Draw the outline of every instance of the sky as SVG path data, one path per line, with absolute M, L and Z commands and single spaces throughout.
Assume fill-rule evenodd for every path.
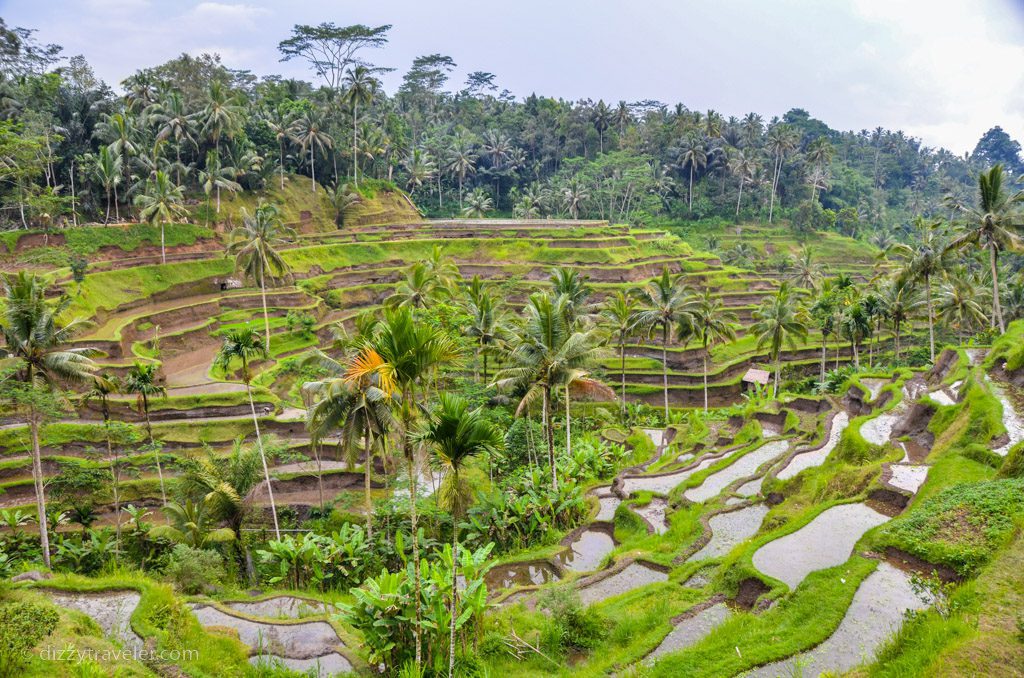
M 799 106 L 838 130 L 900 129 L 930 146 L 968 153 L 986 130 L 998 124 L 1024 144 L 1024 0 L 507 0 L 286 0 L 0 0 L 0 16 L 10 25 L 38 29 L 38 39 L 63 45 L 67 55 L 83 54 L 101 78 L 113 86 L 138 68 L 159 64 L 181 53 L 218 52 L 227 66 L 248 69 L 258 75 L 276 74 L 315 80 L 314 74 L 298 61 L 280 63 L 277 47 L 296 23 L 393 24 L 388 47 L 363 55 L 376 64 L 397 69 L 384 80 L 392 93 L 415 56 L 436 53 L 448 54 L 459 64 L 449 87 L 459 89 L 467 73 L 480 70 L 497 74 L 496 84 L 521 98 L 532 93 L 574 100 L 586 98 L 611 102 L 651 99 L 739 116 L 754 110 L 769 119 Z

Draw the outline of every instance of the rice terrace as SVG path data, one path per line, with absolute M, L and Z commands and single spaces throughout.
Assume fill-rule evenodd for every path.
M 674 101 L 714 101 L 714 84 L 691 84 L 658 100 L 562 98 L 504 90 L 502 75 L 462 69 L 442 44 L 453 16 L 432 16 L 420 29 L 442 43 L 410 61 L 404 55 L 430 38 L 374 19 L 378 12 L 302 3 L 292 18 L 273 3 L 169 3 L 166 35 L 145 28 L 152 55 L 66 38 L 91 26 L 143 25 L 154 3 L 61 3 L 48 9 L 15 0 L 0 23 L 0 677 L 506 676 L 1024 676 L 1024 155 L 1024 117 L 990 107 L 979 130 L 966 95 L 950 126 L 874 127 L 903 109 L 882 98 L 850 108 L 861 131 L 846 131 L 798 106 L 817 100 L 796 82 L 781 83 L 789 110 L 733 115 Z M 1024 22 L 1019 6 L 988 0 L 977 5 L 908 3 L 933 21 Z M 632 91 L 615 69 L 598 79 L 557 49 L 566 69 L 597 92 Z M 1007 27 L 1002 39 L 1002 79 L 1020 78 L 1024 39 Z M 570 82 L 532 69 L 525 53 L 522 68 L 543 89 Z M 864 18 L 858 20 L 909 31 L 900 11 Z M 458 61 L 489 60 L 470 37 Z M 867 29 L 856 37 L 885 50 L 888 38 Z M 650 25 L 652 50 L 673 42 Z

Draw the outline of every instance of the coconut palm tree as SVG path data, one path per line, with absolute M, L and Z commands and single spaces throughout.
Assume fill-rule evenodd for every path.
M 354 183 L 358 188 L 358 159 L 357 150 L 358 144 L 359 104 L 370 106 L 380 85 L 379 79 L 375 78 L 371 69 L 364 65 L 357 65 L 347 71 L 343 83 L 345 88 L 343 98 L 352 108 L 353 132 L 353 175 Z
M 437 171 L 435 163 L 423 149 L 415 148 L 406 159 L 402 163 L 405 168 L 408 175 L 406 183 L 406 188 L 411 192 L 415 191 L 431 181 Z
M 812 248 L 806 246 L 802 248 L 798 257 L 794 257 L 791 263 L 792 267 L 790 274 L 790 278 L 796 286 L 805 289 L 814 289 L 822 274 L 820 266 L 813 260 L 814 254 Z
M 899 362 L 901 354 L 901 332 L 902 326 L 914 317 L 921 304 L 921 299 L 912 283 L 904 275 L 898 275 L 882 288 L 883 305 L 885 310 L 885 317 L 892 325 L 895 343 L 895 359 Z
M 417 310 L 426 307 L 441 294 L 445 291 L 430 268 L 424 262 L 416 262 L 407 270 L 405 279 L 398 282 L 393 294 L 386 299 L 386 304 L 393 307 L 410 307 Z
M 932 281 L 943 272 L 947 266 L 951 248 L 943 233 L 939 222 L 927 222 L 921 217 L 917 217 L 914 222 L 918 236 L 913 247 L 898 242 L 890 246 L 887 251 L 902 257 L 904 262 L 900 274 L 906 280 L 924 286 L 929 334 L 930 359 L 934 362 L 935 356 L 934 326 L 935 318 L 932 289 Z
M 486 417 L 481 409 L 470 409 L 467 401 L 460 396 L 442 392 L 437 406 L 430 414 L 423 427 L 412 438 L 429 449 L 433 464 L 442 471 L 443 477 L 438 495 L 439 504 L 452 515 L 452 567 L 449 654 L 449 675 L 454 677 L 455 651 L 455 634 L 458 615 L 458 523 L 465 514 L 472 498 L 471 489 L 461 474 L 471 460 L 479 455 L 492 453 L 503 447 L 504 437 Z
M 196 145 L 193 133 L 193 117 L 188 113 L 186 105 L 180 92 L 173 91 L 160 103 L 155 104 L 148 109 L 146 114 L 157 127 L 156 141 L 174 140 L 176 157 L 176 183 L 181 184 L 181 147 L 186 142 Z
M 323 130 L 322 125 L 318 117 L 314 114 L 307 112 L 295 120 L 290 128 L 293 141 L 298 144 L 304 155 L 308 150 L 311 173 L 312 184 L 312 192 L 316 193 L 316 179 L 315 164 L 317 147 L 323 153 L 333 147 L 333 138 Z
M 169 502 L 163 509 L 170 523 L 166 525 L 157 525 L 150 529 L 149 536 L 156 538 L 164 538 L 176 543 L 185 544 L 194 548 L 204 548 L 211 545 L 233 541 L 237 535 L 228 527 L 218 528 L 213 518 L 209 500 L 204 498 L 198 501 L 186 500 L 184 504 Z
M 84 382 L 94 372 L 95 366 L 90 357 L 95 351 L 89 348 L 68 348 L 67 344 L 82 327 L 82 322 L 76 319 L 66 323 L 61 321 L 72 301 L 66 295 L 53 303 L 48 299 L 46 284 L 42 278 L 24 271 L 15 275 L 3 274 L 4 307 L 0 328 L 4 341 L 0 356 L 6 366 L 14 370 L 10 377 L 24 385 L 30 392 L 25 394 L 23 406 L 30 431 L 32 447 L 32 470 L 44 564 L 50 568 L 50 550 L 39 435 L 43 415 L 31 391 L 40 390 L 52 391 L 61 382 Z
M 235 268 L 245 276 L 257 282 L 260 287 L 265 329 L 265 339 L 264 346 L 268 354 L 270 349 L 270 332 L 266 290 L 268 279 L 272 282 L 285 277 L 289 274 L 290 268 L 277 249 L 289 243 L 291 238 L 295 237 L 295 230 L 283 224 L 277 207 L 272 204 L 260 204 L 251 216 L 243 207 L 242 214 L 242 225 L 232 230 L 228 235 L 227 254 L 235 256 Z
M 285 151 L 286 145 L 291 139 L 291 129 L 295 119 L 291 113 L 280 109 L 274 109 L 265 114 L 264 120 L 278 144 L 279 152 L 279 170 L 280 186 L 283 191 L 284 188 L 285 164 Z
M 708 412 L 708 346 L 717 341 L 735 341 L 736 334 L 732 325 L 737 319 L 736 314 L 725 308 L 721 300 L 711 295 L 710 290 L 706 289 L 704 293 L 693 307 L 690 313 L 691 317 L 690 323 L 694 337 L 701 343 L 703 350 L 702 358 L 703 366 L 704 410 Z
M 120 483 L 120 468 L 118 456 L 114 452 L 110 427 L 111 412 L 109 398 L 120 391 L 119 379 L 115 375 L 105 374 L 91 375 L 90 384 L 90 389 L 83 394 L 83 402 L 87 403 L 92 400 L 98 400 L 103 423 L 105 440 L 107 451 L 107 460 L 110 466 L 115 519 L 115 535 L 116 543 L 120 548 L 121 536 Z
M 187 213 L 183 204 L 183 188 L 175 184 L 165 172 L 157 170 L 154 180 L 146 182 L 145 192 L 135 197 L 135 204 L 140 207 L 140 219 L 147 221 L 153 225 L 159 225 L 161 236 L 161 257 L 162 263 L 166 263 L 165 235 L 165 225 L 177 219 L 183 218 Z
M 591 306 L 588 301 L 593 291 L 586 281 L 587 276 L 581 275 L 575 267 L 558 267 L 553 269 L 549 278 L 555 295 L 565 297 L 565 303 L 564 308 L 571 327 L 575 328 L 580 322 L 589 320 L 590 316 Z
M 796 295 L 788 282 L 783 282 L 775 294 L 765 298 L 760 306 L 754 313 L 755 323 L 750 330 L 757 338 L 758 348 L 768 345 L 770 358 L 774 364 L 774 376 L 773 397 L 778 395 L 782 347 L 796 348 L 797 340 L 803 340 L 807 334 L 807 322 L 806 315 Z
M 838 305 L 837 293 L 830 279 L 822 281 L 821 285 L 815 292 L 815 300 L 808 310 L 809 317 L 822 335 L 821 355 L 819 381 L 819 388 L 823 389 L 825 381 L 827 343 L 829 335 L 834 334 Z
M 481 218 L 485 217 L 487 213 L 493 210 L 493 200 L 482 188 L 476 187 L 469 195 L 466 199 L 466 205 L 461 211 L 462 216 L 468 218 Z
M 541 399 L 543 424 L 545 431 L 553 489 L 558 489 L 557 468 L 555 463 L 552 408 L 553 392 L 558 385 L 565 383 L 570 372 L 588 367 L 599 357 L 599 348 L 604 338 L 600 329 L 575 330 L 569 322 L 565 308 L 566 300 L 564 296 L 555 297 L 538 291 L 532 295 L 524 310 L 524 319 L 503 355 L 505 365 L 496 376 L 495 384 L 502 388 L 525 389 L 525 393 L 516 411 L 516 416 L 522 415 L 537 399 Z
M 465 334 L 475 339 L 477 359 L 482 358 L 482 382 L 488 384 L 488 355 L 501 342 L 506 340 L 511 336 L 505 311 L 484 286 L 479 277 L 475 277 L 468 288 L 466 310 L 470 318 L 470 323 L 464 328 Z
M 620 372 L 621 380 L 620 403 L 620 414 L 624 417 L 626 406 L 625 397 L 626 385 L 625 354 L 626 340 L 631 336 L 635 329 L 637 321 L 636 314 L 637 308 L 634 298 L 620 291 L 616 291 L 615 293 L 607 297 L 600 311 L 600 317 L 605 321 L 608 328 L 617 338 L 620 357 Z
M 602 99 L 598 103 L 594 108 L 591 114 L 592 123 L 599 134 L 599 150 L 603 155 L 604 151 L 603 141 L 605 133 L 613 121 L 614 117 L 613 112 Z
M 151 447 L 154 451 L 163 505 L 167 503 L 166 493 L 160 457 L 160 450 L 156 449 L 151 422 L 150 411 L 151 399 L 159 397 L 167 397 L 166 388 L 157 383 L 158 364 L 154 363 L 145 363 L 136 360 L 129 370 L 122 385 L 123 392 L 136 395 L 136 404 L 137 410 L 144 414 L 148 439 Z
M 234 180 L 237 175 L 236 168 L 222 165 L 219 152 L 210 149 L 206 156 L 204 169 L 199 172 L 199 181 L 206 197 L 206 210 L 208 219 L 211 196 L 216 193 L 216 212 L 219 216 L 221 201 L 221 189 L 236 193 L 242 189 L 241 185 Z
M 315 351 L 308 360 L 326 371 L 329 376 L 325 379 L 303 384 L 303 392 L 313 403 L 307 413 L 307 425 L 314 445 L 328 437 L 334 431 L 340 429 L 341 444 L 351 467 L 360 449 L 364 452 L 364 491 L 368 539 L 373 537 L 373 513 L 371 487 L 374 451 L 384 446 L 394 421 L 391 410 L 393 391 L 385 391 L 381 384 L 390 389 L 392 384 L 379 372 L 383 361 L 372 348 L 365 348 L 346 362 L 340 362 L 319 351 Z M 349 372 L 359 375 L 348 379 Z
M 207 91 L 205 105 L 199 115 L 202 133 L 209 139 L 214 142 L 216 152 L 219 156 L 221 139 L 225 137 L 232 138 L 241 126 L 246 110 L 219 80 L 212 80 Z
M 982 172 L 978 178 L 978 202 L 974 207 L 954 199 L 949 204 L 950 208 L 961 215 L 961 220 L 954 222 L 954 226 L 960 233 L 947 244 L 947 251 L 978 247 L 988 251 L 990 272 L 992 280 L 992 312 L 990 318 L 991 326 L 1005 333 L 1005 325 L 1000 302 L 998 263 L 998 252 L 1004 249 L 1020 250 L 1024 245 L 1020 232 L 1024 227 L 1024 215 L 1017 205 L 1024 203 L 1024 191 L 1011 194 L 1004 186 L 1004 171 L 1002 165 L 997 164 L 986 172 Z
M 106 115 L 100 123 L 98 123 L 93 135 L 107 143 L 108 152 L 121 160 L 120 166 L 124 174 L 122 183 L 130 183 L 130 171 L 131 157 L 139 154 L 138 131 L 135 125 L 135 118 L 130 114 L 118 112 Z
M 566 456 L 572 455 L 571 434 L 571 397 L 574 393 L 576 396 L 608 401 L 615 397 L 615 393 L 598 379 L 592 378 L 587 370 L 576 368 L 563 373 L 562 380 L 565 409 Z
M 583 205 L 590 198 L 590 194 L 581 180 L 574 176 L 562 190 L 562 204 L 572 219 L 577 220 Z
M 410 309 L 405 306 L 385 311 L 383 320 L 375 326 L 372 336 L 363 340 L 360 352 L 370 358 L 370 349 L 381 359 L 368 359 L 354 362 L 346 372 L 346 379 L 353 383 L 374 374 L 381 389 L 386 393 L 397 393 L 401 396 L 391 401 L 397 407 L 401 449 L 407 463 L 410 488 L 410 517 L 413 548 L 414 576 L 416 591 L 415 619 L 416 659 L 418 665 L 422 659 L 421 617 L 419 548 L 416 501 L 416 474 L 417 462 L 412 434 L 420 410 L 420 401 L 430 376 L 438 369 L 454 362 L 458 357 L 458 347 L 448 336 L 435 327 L 416 322 Z
M 854 300 L 844 308 L 839 318 L 839 329 L 850 342 L 855 368 L 860 369 L 859 356 L 859 346 L 864 339 L 870 336 L 872 329 L 872 322 L 871 317 L 865 307 L 864 298 Z
M 669 423 L 667 349 L 670 332 L 678 326 L 684 335 L 686 327 L 692 327 L 692 312 L 695 306 L 693 295 L 680 281 L 680 277 L 672 278 L 667 267 L 663 267 L 662 275 L 654 279 L 644 287 L 635 291 L 634 295 L 640 306 L 636 314 L 636 326 L 649 334 L 660 328 L 662 340 L 663 387 L 665 424 Z
M 963 344 L 971 331 L 981 327 L 988 319 L 979 301 L 977 291 L 972 285 L 970 280 L 961 276 L 949 276 L 940 286 L 938 292 L 939 301 L 937 306 L 938 318 L 954 331 L 960 343 Z
M 700 136 L 695 133 L 690 133 L 676 151 L 676 165 L 680 171 L 688 171 L 689 175 L 688 202 L 688 211 L 692 214 L 693 182 L 695 171 L 702 169 L 707 166 L 709 158 L 709 152 Z
M 730 172 L 739 179 L 739 183 L 735 215 L 739 218 L 744 185 L 751 180 L 757 171 L 758 165 L 756 159 L 748 155 L 745 151 L 741 149 L 732 154 L 729 160 L 728 167 Z
M 251 388 L 251 361 L 268 358 L 268 352 L 258 335 L 250 326 L 246 325 L 240 329 L 228 333 L 215 360 L 215 365 L 226 374 L 232 371 L 236 362 L 240 365 L 239 373 L 247 393 L 264 474 L 272 515 L 276 539 L 280 540 L 280 530 L 266 456 Z
M 99 150 L 95 167 L 95 177 L 105 190 L 107 204 L 104 224 L 109 222 L 111 203 L 111 193 L 113 193 L 115 214 L 116 221 L 120 221 L 117 193 L 117 186 L 122 182 L 122 160 L 120 156 L 111 153 L 110 148 L 103 145 Z
M 775 200 L 782 168 L 786 156 L 795 150 L 799 141 L 798 133 L 788 125 L 782 124 L 775 124 L 768 130 L 766 142 L 766 149 L 773 160 L 773 172 L 771 188 L 771 196 L 769 214 L 769 224 L 773 218 Z
M 475 141 L 469 133 L 460 129 L 455 135 L 447 152 L 446 171 L 458 177 L 459 193 L 459 204 L 460 212 L 463 208 L 463 186 L 467 175 L 476 173 L 476 165 L 478 158 Z

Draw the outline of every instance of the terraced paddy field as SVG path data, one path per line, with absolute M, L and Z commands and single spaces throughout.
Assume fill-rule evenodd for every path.
M 986 675 L 1013 675 L 1024 659 L 1013 612 L 1020 606 L 1021 442 L 1018 346 L 1024 325 L 1016 324 L 983 355 L 949 348 L 929 367 L 890 367 L 894 338 L 882 331 L 870 346 L 882 369 L 853 371 L 828 394 L 785 392 L 774 398 L 742 382 L 749 368 L 773 369 L 772 356 L 748 328 L 755 308 L 782 283 L 778 274 L 731 266 L 673 227 L 642 229 L 600 222 L 471 220 L 376 223 L 369 213 L 337 230 L 311 224 L 280 251 L 292 275 L 260 294 L 211 243 L 217 235 L 198 231 L 163 265 L 137 250 L 107 251 L 76 289 L 68 312 L 92 321 L 72 346 L 96 348 L 100 371 L 123 378 L 139 363 L 153 365 L 160 392 L 141 411 L 136 393 L 112 394 L 102 402 L 79 391 L 40 427 L 40 467 L 52 499 L 73 502 L 88 478 L 100 478 L 92 527 L 124 531 L 123 566 L 99 565 L 87 577 L 68 573 L 85 536 L 71 520 L 55 521 L 55 570 L 21 578 L 10 594 L 20 601 L 57 606 L 53 641 L 100 648 L 203 649 L 202 657 L 126 662 L 125 675 L 375 675 L 382 664 L 392 673 L 408 658 L 391 652 L 415 643 L 409 630 L 390 645 L 381 628 L 402 629 L 421 601 L 435 675 L 447 675 L 448 599 L 466 612 L 453 636 L 464 675 L 591 676 L 961 675 L 967 665 Z M 387 450 L 373 448 L 373 431 L 312 437 L 307 423 L 313 403 L 301 385 L 328 375 L 308 357 L 315 348 L 340 359 L 370 317 L 382 317 L 418 262 L 453 265 L 464 281 L 416 309 L 422 323 L 452 329 L 466 340 L 464 360 L 421 381 L 426 410 L 438 407 L 438 391 L 459 391 L 492 415 L 510 456 L 490 452 L 467 463 L 464 474 L 473 489 L 454 535 L 445 465 L 418 448 L 404 456 L 395 427 Z M 478 356 L 458 296 L 474 276 L 486 281 L 513 313 L 549 283 L 555 267 L 573 267 L 586 277 L 594 304 L 647 283 L 666 269 L 736 313 L 737 338 L 708 346 L 642 332 L 608 343 L 585 375 L 614 389 L 556 398 L 551 448 L 561 489 L 552 489 L 539 402 L 526 420 L 512 415 L 524 391 L 489 386 L 512 358 Z M 31 431 L 14 413 L 0 425 L 0 509 L 34 511 Z M 778 354 L 787 384 L 818 374 L 823 353 L 829 370 L 854 360 L 850 344 L 813 331 Z M 211 496 L 245 508 L 239 523 L 164 510 L 161 485 L 173 500 Z M 215 361 L 227 336 L 250 325 L 270 349 L 251 364 Z M 847 273 L 867 273 L 875 256 L 866 245 L 828 237 L 828 264 Z M 254 464 L 247 492 L 235 498 L 219 484 L 255 444 L 267 452 L 269 484 Z M 199 567 L 181 572 L 182 545 L 219 554 L 221 578 Z M 741 238 L 763 238 L 763 252 L 796 246 L 787 236 L 752 227 Z M 417 496 L 422 561 L 413 559 L 409 497 Z M 33 538 L 38 526 L 10 524 L 3 532 L 5 544 Z M 237 527 L 234 541 L 218 542 L 215 529 Z M 113 512 L 115 503 L 149 511 L 148 516 Z M 457 571 L 451 568 L 453 535 L 461 542 Z M 901 339 L 912 343 L 922 328 L 912 326 Z M 666 381 L 671 416 L 662 417 Z M 403 586 L 419 575 L 423 592 Z M 274 506 L 284 538 L 274 536 Z M 373 609 L 388 622 L 367 623 Z M 621 419 L 620 388 L 629 408 Z

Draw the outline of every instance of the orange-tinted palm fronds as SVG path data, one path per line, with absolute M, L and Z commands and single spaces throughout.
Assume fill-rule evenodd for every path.
M 344 379 L 347 383 L 366 383 L 376 375 L 377 381 L 377 386 L 390 398 L 396 390 L 393 367 L 379 355 L 376 350 L 371 347 L 364 347 L 352 360 L 347 367 Z

